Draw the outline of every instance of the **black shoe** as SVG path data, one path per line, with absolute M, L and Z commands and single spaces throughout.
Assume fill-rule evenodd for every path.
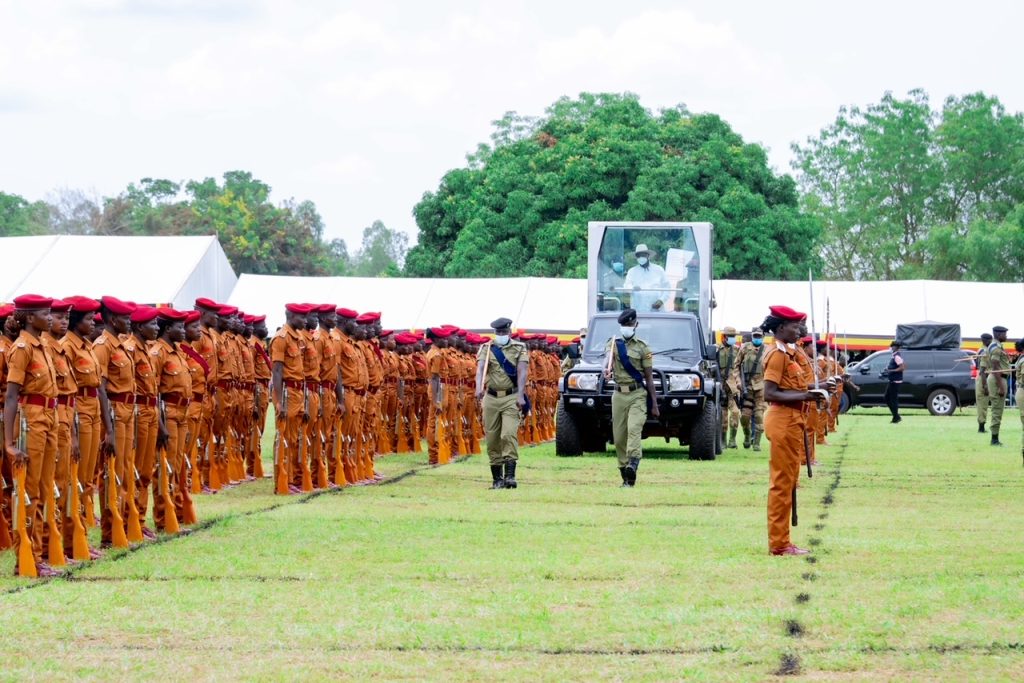
M 629 477 L 625 467 L 619 467 L 620 474 L 622 478 L 622 482 L 621 487 L 629 487 Z
M 504 463 L 505 476 L 504 479 L 504 488 L 511 489 L 517 489 L 517 483 L 515 477 L 516 465 L 517 465 L 516 461 L 508 461 Z
M 896 424 L 896 423 L 900 423 L 903 419 L 899 416 L 897 416 L 892 418 L 891 423 Z
M 502 465 L 490 465 L 493 481 L 492 485 L 489 489 L 500 489 L 505 488 L 505 483 L 503 478 Z
M 999 433 L 993 432 L 991 438 L 990 446 L 1001 447 L 1004 445 L 999 441 L 998 434 Z
M 640 458 L 630 458 L 625 468 L 625 473 L 628 478 L 628 482 L 630 486 L 635 486 L 637 478 L 637 472 L 640 462 Z
M 978 433 L 986 433 L 985 423 L 981 422 L 979 422 L 978 431 Z

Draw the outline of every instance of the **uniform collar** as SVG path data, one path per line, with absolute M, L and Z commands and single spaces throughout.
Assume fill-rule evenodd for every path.
M 40 337 L 37 337 L 26 331 L 22 330 L 19 334 L 17 342 L 22 342 L 29 346 L 36 347 L 42 346 L 42 341 Z

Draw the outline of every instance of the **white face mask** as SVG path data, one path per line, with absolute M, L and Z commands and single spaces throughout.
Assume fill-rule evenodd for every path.
M 649 261 L 648 257 L 644 256 L 642 256 L 637 258 L 637 263 L 641 266 L 645 266 L 647 265 Z
M 495 343 L 500 346 L 504 346 L 508 344 L 510 340 L 510 335 L 495 335 Z
M 636 328 L 629 326 L 620 326 L 620 333 L 623 338 L 628 340 L 633 338 L 635 334 Z

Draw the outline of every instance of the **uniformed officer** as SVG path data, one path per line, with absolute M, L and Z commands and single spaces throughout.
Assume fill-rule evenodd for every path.
M 758 327 L 751 331 L 751 344 L 745 346 L 740 350 L 737 363 L 742 397 L 741 422 L 744 435 L 743 447 L 759 451 L 759 444 L 763 430 L 763 417 L 766 406 L 764 399 L 764 372 L 763 357 L 765 350 L 763 343 L 763 331 Z
M 509 318 L 499 318 L 490 323 L 496 335 L 493 342 L 482 345 L 477 354 L 477 368 L 475 382 L 475 398 L 483 401 L 483 422 L 492 478 L 492 489 L 517 488 L 516 471 L 518 456 L 518 435 L 520 422 L 524 412 L 529 411 L 525 393 L 529 372 L 529 352 L 523 343 L 510 339 L 512 322 Z
M 990 425 L 991 439 L 990 446 L 1003 446 L 998 437 L 1006 401 L 1010 368 L 1009 356 L 1002 345 L 1007 340 L 1007 328 L 1002 326 L 994 326 L 993 331 L 993 340 L 988 348 L 988 371 L 987 386 L 990 399 Z
M 722 329 L 724 345 L 719 349 L 719 365 L 723 386 L 723 395 L 725 403 L 725 414 L 722 424 L 722 435 L 727 448 L 737 448 L 735 437 L 740 423 L 740 389 L 738 377 L 739 373 L 736 362 L 738 356 L 736 346 L 736 329 L 730 325 Z
M 647 343 L 636 337 L 637 315 L 635 309 L 627 308 L 618 317 L 620 336 L 613 336 L 606 345 L 605 379 L 614 379 L 615 387 L 612 402 L 613 439 L 617 452 L 619 468 L 624 487 L 635 487 L 639 465 L 642 457 L 641 443 L 643 428 L 649 414 L 656 419 L 660 416 L 652 375 L 652 353 Z
M 305 400 L 305 378 L 303 360 L 306 341 L 302 334 L 310 308 L 301 304 L 292 303 L 286 305 L 286 324 L 280 329 L 271 342 L 272 376 L 272 387 L 277 426 L 277 439 L 275 443 L 275 493 L 280 494 L 297 493 L 301 490 L 290 487 L 293 473 L 299 469 L 300 438 L 305 438 L 301 428 L 310 418 Z
M 975 380 L 978 427 L 978 433 L 986 433 L 985 427 L 990 401 L 987 382 L 988 374 L 988 347 L 991 343 L 993 338 L 991 334 L 987 332 L 981 335 L 981 346 L 975 359 L 975 365 L 977 372 Z
M 1024 338 L 1015 342 L 1015 349 L 1018 355 L 1015 368 L 1015 381 L 1016 385 L 1015 400 L 1021 420 L 1022 432 L 1022 445 L 1021 449 L 1022 461 L 1024 465 Z

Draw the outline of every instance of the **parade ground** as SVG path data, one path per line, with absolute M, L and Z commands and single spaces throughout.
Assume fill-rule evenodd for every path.
M 274 497 L 269 479 L 196 499 L 201 523 L 191 535 L 117 552 L 50 581 L 14 579 L 12 552 L 0 556 L 0 628 L 5 680 L 371 680 L 763 680 L 783 673 L 809 680 L 1021 680 L 1024 676 L 1024 547 L 1021 543 L 1021 429 L 1016 411 L 1007 411 L 1000 449 L 989 447 L 971 412 L 944 419 L 909 410 L 902 424 L 892 425 L 883 409 L 843 417 L 812 479 L 801 478 L 796 543 L 814 550 L 808 558 L 768 556 L 765 527 L 768 451 L 728 450 L 714 462 L 690 462 L 683 451 L 648 439 L 636 489 L 621 489 L 613 457 L 556 458 L 552 444 L 523 450 L 517 490 L 491 490 L 485 455 L 430 469 L 425 454 L 380 457 L 384 483 L 288 498 Z

